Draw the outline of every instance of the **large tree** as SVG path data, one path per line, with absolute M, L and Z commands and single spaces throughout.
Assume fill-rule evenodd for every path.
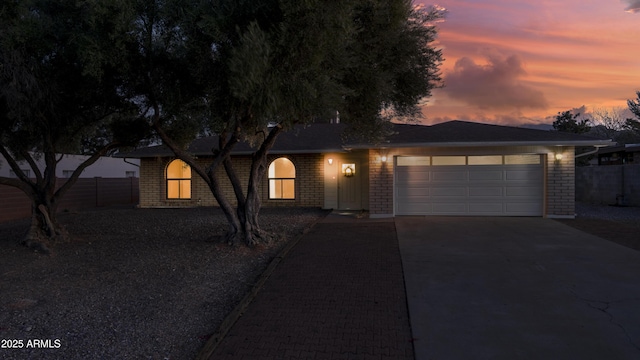
M 61 198 L 76 181 L 83 170 L 99 158 L 120 146 L 134 144 L 138 133 L 135 124 L 125 112 L 129 104 L 123 103 L 118 93 L 121 45 L 117 36 L 127 29 L 120 27 L 123 14 L 117 2 L 109 1 L 80 2 L 71 0 L 8 0 L 0 4 L 0 152 L 17 178 L 0 177 L 0 184 L 16 187 L 28 196 L 32 204 L 32 223 L 23 241 L 28 246 L 47 251 L 50 242 L 66 238 L 68 234 L 56 219 L 56 211 Z M 56 166 L 64 153 L 89 155 L 62 186 L 56 186 Z M 23 171 L 20 162 L 28 164 L 31 176 Z M 36 162 L 40 157 L 46 166 L 42 170 Z
M 432 88 L 439 85 L 441 53 L 432 46 L 436 35 L 435 22 L 444 16 L 441 11 L 416 9 L 408 0 L 360 0 L 347 2 L 336 0 L 221 0 L 214 3 L 182 0 L 139 2 L 132 33 L 138 34 L 129 47 L 133 75 L 127 91 L 128 98 L 140 108 L 160 138 L 206 182 L 229 221 L 228 241 L 244 240 L 249 245 L 270 238 L 260 228 L 258 221 L 260 202 L 258 188 L 267 168 L 267 155 L 280 133 L 296 125 L 327 119 L 339 112 L 341 119 L 368 136 L 379 134 L 393 116 L 415 116 L 419 114 L 418 101 L 429 95 Z M 204 167 L 183 149 L 197 133 L 216 132 L 220 141 L 213 150 L 213 161 Z M 243 188 L 229 155 L 239 141 L 250 141 L 254 146 L 247 188 Z M 222 193 L 217 171 L 221 167 L 234 188 L 235 206 Z
M 582 134 L 586 133 L 591 130 L 591 126 L 588 119 L 580 119 L 580 113 L 573 113 L 569 110 L 558 113 L 555 118 L 556 119 L 553 123 L 553 128 L 558 131 Z

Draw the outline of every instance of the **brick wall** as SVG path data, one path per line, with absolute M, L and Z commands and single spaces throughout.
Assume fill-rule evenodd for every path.
M 546 199 L 546 215 L 549 217 L 571 217 L 575 215 L 575 168 L 574 147 L 567 147 L 562 149 L 563 160 L 556 160 L 553 153 L 549 153 L 546 157 L 546 170 L 547 174 L 546 179 L 547 198 Z
M 640 206 L 640 164 L 633 164 L 631 165 L 616 165 L 600 166 L 578 167 L 576 170 L 576 200 L 585 202 L 612 205 L 611 204 L 635 206 Z
M 391 215 L 394 213 L 393 204 L 393 155 L 387 155 L 387 162 L 382 161 L 378 150 L 372 149 L 369 152 L 369 168 L 370 172 L 369 179 L 369 207 L 370 215 L 374 217 L 379 216 Z
M 155 158 L 151 159 L 141 159 L 140 207 L 180 207 L 203 206 L 218 206 L 206 182 L 192 169 L 192 188 L 191 199 L 185 200 L 166 199 L 166 189 L 165 170 L 172 158 Z M 277 199 L 268 199 L 268 178 L 266 173 L 259 187 L 263 206 L 323 206 L 324 196 L 322 154 L 297 154 L 284 156 L 293 162 L 296 171 L 295 188 L 295 199 L 291 200 Z M 250 156 L 238 156 L 233 158 L 233 165 L 245 192 L 248 182 L 251 160 Z M 223 193 L 232 204 L 236 205 L 236 199 L 231 184 L 221 166 L 217 172 Z M 199 158 L 198 163 L 205 168 L 211 161 L 207 158 Z M 269 163 L 280 156 L 271 154 L 268 158 Z
M 134 205 L 138 204 L 139 198 L 138 196 L 139 178 L 80 178 L 61 199 L 58 209 L 60 211 L 99 207 L 117 205 Z M 0 198 L 2 201 L 0 204 L 0 222 L 4 222 L 29 217 L 31 213 L 31 203 L 28 197 L 20 190 L 16 188 L 8 186 L 0 185 Z M 57 185 L 59 188 L 67 179 L 57 179 Z

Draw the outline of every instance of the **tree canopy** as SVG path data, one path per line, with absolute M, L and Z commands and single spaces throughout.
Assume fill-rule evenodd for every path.
M 214 2 L 198 0 L 98 0 L 87 2 L 68 0 L 11 0 L 0 5 L 0 58 L 2 62 L 0 104 L 0 150 L 14 170 L 20 171 L 15 161 L 22 157 L 32 164 L 30 150 L 43 153 L 48 169 L 34 181 L 21 174 L 18 179 L 0 179 L 0 183 L 19 187 L 33 198 L 34 211 L 43 204 L 49 218 L 55 218 L 55 202 L 65 191 L 54 191 L 56 153 L 79 152 L 94 155 L 91 159 L 138 140 L 150 129 L 205 181 L 230 222 L 228 240 L 243 238 L 248 245 L 269 237 L 260 230 L 257 220 L 260 204 L 257 187 L 265 173 L 267 155 L 280 133 L 300 124 L 322 121 L 338 116 L 368 140 L 384 135 L 386 126 L 393 117 L 414 117 L 420 114 L 418 103 L 440 84 L 441 51 L 435 47 L 436 24 L 445 14 L 436 8 L 415 8 L 410 0 L 219 0 Z M 247 187 L 243 188 L 229 155 L 237 142 L 246 140 L 255 146 Z M 184 150 L 187 144 L 201 134 L 218 133 L 220 142 L 212 149 L 213 160 L 205 166 Z M 220 190 L 219 168 L 232 182 L 236 199 L 226 199 Z M 34 226 L 42 228 L 42 220 L 34 221 Z
M 121 46 L 118 36 L 126 30 L 120 26 L 121 9 L 107 1 L 81 2 L 65 0 L 4 1 L 0 7 L 0 152 L 18 178 L 0 178 L 0 183 L 21 189 L 32 201 L 32 227 L 24 242 L 43 248 L 48 240 L 64 236 L 65 232 L 55 220 L 58 201 L 77 179 L 82 171 L 100 157 L 121 146 L 135 144 L 144 128 L 134 121 L 128 111 L 129 105 L 123 102 L 118 92 Z M 90 155 L 88 159 L 78 167 L 64 185 L 56 187 L 55 169 L 61 153 Z M 18 161 L 25 161 L 31 169 L 31 178 L 22 171 Z M 34 159 L 41 155 L 46 165 L 45 169 L 39 169 Z
M 591 128 L 588 119 L 579 119 L 580 115 L 579 113 L 573 114 L 570 110 L 562 112 L 559 112 L 556 119 L 553 123 L 553 128 L 558 131 L 574 133 L 581 134 L 588 132 Z
M 279 133 L 300 124 L 326 120 L 340 114 L 341 120 L 355 127 L 358 133 L 369 138 L 384 133 L 385 126 L 393 116 L 415 116 L 419 115 L 418 100 L 430 95 L 431 88 L 440 85 L 439 66 L 443 56 L 433 45 L 436 34 L 435 23 L 445 15 L 436 9 L 423 10 L 413 7 L 411 1 L 360 0 L 347 2 L 335 0 L 255 0 L 251 1 L 223 0 L 212 2 L 177 0 L 136 1 L 134 16 L 130 22 L 134 36 L 127 47 L 130 80 L 122 87 L 128 101 L 138 105 L 159 137 L 207 183 L 230 223 L 229 241 L 241 236 L 249 245 L 264 238 L 257 221 L 260 204 L 257 187 L 267 168 L 266 157 Z M 221 142 L 213 149 L 213 161 L 205 167 L 184 150 L 187 143 L 200 133 L 217 133 Z M 229 155 L 236 143 L 245 140 L 255 145 L 248 186 L 243 188 Z M 226 199 L 220 190 L 218 168 L 222 168 L 234 187 L 235 200 Z

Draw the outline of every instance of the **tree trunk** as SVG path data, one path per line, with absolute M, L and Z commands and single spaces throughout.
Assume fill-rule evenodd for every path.
M 68 233 L 64 227 L 58 222 L 56 214 L 57 206 L 53 205 L 48 201 L 40 201 L 32 200 L 32 207 L 31 224 L 27 233 L 22 241 L 22 244 L 37 251 L 49 254 L 51 251 L 51 246 L 57 242 L 68 241 L 69 237 Z
M 257 186 L 261 177 L 252 169 L 249 182 L 246 200 L 243 206 L 238 205 L 238 215 L 242 229 L 242 237 L 246 245 L 251 247 L 261 243 L 267 243 L 274 239 L 274 235 L 262 230 L 258 221 L 261 204 Z
M 270 130 L 265 140 L 254 154 L 252 160 L 246 198 L 241 199 L 236 192 L 238 199 L 237 213 L 241 225 L 242 235 L 244 241 L 247 246 L 254 246 L 261 243 L 267 243 L 274 239 L 276 236 L 261 229 L 258 219 L 261 203 L 258 187 L 262 180 L 267 169 L 267 155 L 282 129 L 281 127 L 275 127 Z M 232 176 L 227 168 L 227 172 L 232 183 L 239 182 L 236 176 Z

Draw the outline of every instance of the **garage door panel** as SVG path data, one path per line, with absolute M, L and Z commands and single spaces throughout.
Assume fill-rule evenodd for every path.
M 467 204 L 463 203 L 433 203 L 432 205 L 433 213 L 437 215 L 456 214 L 463 213 L 467 213 Z
M 404 186 L 406 187 L 397 187 L 397 189 L 396 193 L 399 198 L 406 198 L 426 196 L 430 196 L 430 188 L 413 186 L 415 187 L 408 187 Z
M 544 168 L 540 163 L 532 164 L 507 164 L 501 165 L 415 166 L 409 165 L 396 167 L 395 180 L 395 210 L 397 215 L 466 215 L 489 216 L 541 216 L 543 212 L 543 198 L 544 194 L 543 179 Z
M 540 167 L 537 166 L 531 169 L 511 170 L 507 170 L 505 178 L 507 181 L 530 181 L 535 178 L 540 176 L 541 171 Z
M 435 186 L 431 188 L 430 195 L 433 197 L 467 197 L 467 187 L 435 187 Z
M 397 174 L 397 183 L 401 184 L 404 183 L 408 184 L 409 183 L 413 183 L 430 182 L 430 172 L 426 171 L 417 171 L 415 172 L 401 172 Z M 405 169 L 409 169 L 406 166 Z
M 445 171 L 433 169 L 431 173 L 431 177 L 434 182 L 438 182 L 438 181 L 442 182 L 444 181 L 449 182 L 456 181 L 460 182 L 464 182 L 468 181 L 467 172 L 463 170 L 461 171 Z
M 542 193 L 541 188 L 533 186 L 507 186 L 505 189 L 505 193 L 507 197 L 528 197 L 537 199 L 541 197 Z
M 499 181 L 503 180 L 504 175 L 504 171 L 500 170 L 490 171 L 485 170 L 483 171 L 469 171 L 469 181 Z
M 469 187 L 468 192 L 469 197 L 503 197 L 503 187 L 495 186 L 490 187 L 486 186 L 478 187 L 480 186 L 472 186 L 474 187 Z
M 478 215 L 487 215 L 500 214 L 504 212 L 504 204 L 501 202 L 495 203 L 497 202 L 484 202 L 482 203 L 469 203 L 469 214 Z

